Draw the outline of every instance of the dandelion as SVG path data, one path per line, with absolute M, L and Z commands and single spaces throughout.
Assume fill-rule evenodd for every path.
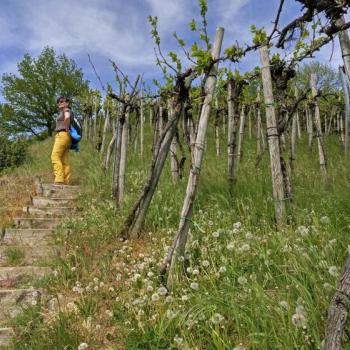
M 213 324 L 217 324 L 221 323 L 224 319 L 225 318 L 221 315 L 222 314 L 216 313 L 210 318 L 212 319 L 210 319 Z
M 328 270 L 328 271 L 331 276 L 336 277 L 338 274 L 337 267 L 335 266 L 330 266 Z
M 225 273 L 226 271 L 226 267 L 225 266 L 221 266 L 219 270 L 219 273 Z
M 305 226 L 302 225 L 298 227 L 296 231 L 296 233 L 300 234 L 303 237 L 307 236 L 309 233 L 309 229 Z
M 237 222 L 233 224 L 233 229 L 239 230 L 240 229 L 242 225 L 241 222 Z
M 226 247 L 228 249 L 226 250 L 232 251 L 234 248 L 234 243 L 233 242 L 229 242 Z
M 238 276 L 237 282 L 241 285 L 243 285 L 247 283 L 247 281 L 246 277 L 242 276 L 240 276 L 239 278 Z
M 186 272 L 190 274 L 191 272 L 192 274 L 193 269 L 190 267 L 189 266 L 186 270 Z
M 253 239 L 253 234 L 251 232 L 247 232 L 245 236 L 246 238 L 246 239 L 250 240 Z
M 289 305 L 287 301 L 280 301 L 279 305 L 283 308 L 287 310 L 289 309 Z
M 150 271 L 150 272 L 147 273 L 147 277 L 151 278 L 152 277 L 154 276 L 154 273 Z
M 153 292 L 154 288 L 150 285 L 148 285 L 146 290 L 148 291 L 146 292 Z
M 168 292 L 167 287 L 166 289 L 163 285 L 162 287 L 158 288 L 158 294 L 163 296 L 167 294 Z
M 190 287 L 194 290 L 198 290 L 199 288 L 199 284 L 195 282 L 192 282 L 190 285 Z
M 214 231 L 212 234 L 212 235 L 214 238 L 218 238 L 220 234 L 219 233 L 218 231 Z
M 105 312 L 108 317 L 112 318 L 113 316 L 113 311 L 109 310 L 106 310 Z
M 333 288 L 332 285 L 326 282 L 326 283 L 323 284 L 323 288 L 327 291 L 333 290 L 331 289 Z
M 188 296 L 187 295 L 183 295 L 181 298 L 182 301 L 187 301 L 188 300 Z
M 173 301 L 173 297 L 169 295 L 165 298 L 165 302 L 167 303 L 171 303 Z
M 306 327 L 307 323 L 307 321 L 304 315 L 302 314 L 295 313 L 292 317 L 292 321 L 293 325 L 297 327 L 302 328 Z
M 166 317 L 171 320 L 175 318 L 176 317 L 176 313 L 169 309 L 166 311 Z
M 330 218 L 327 216 L 322 216 L 320 219 L 320 223 L 325 225 L 330 224 Z
M 202 266 L 205 267 L 209 267 L 210 264 L 208 260 L 203 260 L 202 262 Z
M 160 297 L 159 298 L 159 294 L 155 293 L 151 296 L 152 301 L 155 302 L 159 301 Z
M 199 275 L 199 270 L 197 269 L 193 269 L 192 274 L 196 276 L 197 275 Z
M 88 348 L 88 344 L 84 342 L 85 343 L 80 343 L 78 347 L 78 350 L 86 350 Z
M 174 340 L 175 344 L 178 346 L 184 345 L 183 344 L 183 338 L 182 338 L 177 335 L 176 335 L 173 340 Z
M 243 244 L 239 249 L 239 251 L 244 252 L 248 252 L 250 249 L 250 245 L 247 243 Z
M 301 328 L 305 328 L 307 325 L 307 319 L 305 314 L 305 310 L 303 306 L 302 305 L 298 305 L 295 310 L 295 314 L 292 315 L 292 322 L 294 326 Z
M 241 344 L 233 348 L 233 350 L 246 350 L 245 346 L 244 348 Z

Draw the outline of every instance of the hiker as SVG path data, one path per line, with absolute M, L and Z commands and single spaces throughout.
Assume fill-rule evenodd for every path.
M 51 156 L 51 160 L 53 165 L 54 174 L 55 178 L 54 183 L 56 185 L 65 185 L 69 184 L 70 179 L 71 171 L 70 167 L 68 163 L 68 153 L 71 146 L 71 137 L 69 132 L 70 128 L 71 113 L 70 106 L 70 99 L 64 96 L 60 96 L 57 100 L 58 110 L 59 108 L 59 114 L 56 120 L 55 134 L 55 140 Z

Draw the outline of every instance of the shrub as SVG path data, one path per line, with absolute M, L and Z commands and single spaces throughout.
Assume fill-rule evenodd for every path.
M 27 148 L 28 146 L 26 141 L 22 139 L 16 140 L 10 140 L 4 137 L 0 136 L 0 172 L 6 168 L 16 167 L 23 163 L 26 157 L 27 153 Z

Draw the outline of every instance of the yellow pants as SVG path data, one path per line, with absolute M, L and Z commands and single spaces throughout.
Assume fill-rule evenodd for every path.
M 51 156 L 51 159 L 53 166 L 55 178 L 55 182 L 59 182 L 63 183 L 68 184 L 70 179 L 71 174 L 71 170 L 68 161 L 68 153 L 70 148 L 71 142 L 71 138 L 68 132 L 61 131 L 56 134 L 53 148 Z

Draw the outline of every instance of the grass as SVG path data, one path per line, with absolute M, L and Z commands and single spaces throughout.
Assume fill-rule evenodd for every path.
M 329 174 L 327 180 L 321 179 L 316 144 L 308 152 L 306 138 L 299 140 L 297 146 L 297 158 L 292 179 L 294 200 L 288 207 L 289 222 L 282 230 L 276 231 L 274 221 L 274 203 L 272 198 L 268 153 L 256 167 L 255 154 L 255 140 L 245 140 L 243 161 L 239 164 L 234 193 L 228 194 L 226 175 L 226 156 L 216 157 L 213 137 L 210 133 L 202 171 L 187 250 L 186 275 L 179 276 L 172 292 L 167 295 L 159 284 L 158 275 L 159 264 L 172 240 L 176 231 L 186 186 L 186 178 L 176 185 L 172 184 L 169 164 L 167 163 L 147 217 L 143 236 L 140 240 L 121 242 L 118 235 L 123 220 L 138 194 L 147 175 L 150 149 L 142 161 L 130 146 L 127 171 L 125 201 L 119 209 L 115 207 L 110 195 L 111 175 L 102 173 L 97 153 L 89 144 L 84 143 L 80 154 L 73 154 L 72 159 L 75 179 L 80 182 L 82 194 L 79 204 L 83 209 L 82 215 L 67 222 L 57 230 L 56 239 L 61 246 L 62 255 L 51 262 L 55 273 L 44 282 L 50 294 L 57 296 L 55 307 L 40 310 L 41 319 L 28 311 L 22 317 L 28 317 L 29 330 L 18 319 L 18 336 L 10 349 L 77 349 L 80 343 L 86 342 L 90 349 L 204 349 L 253 349 L 319 349 L 324 336 L 324 322 L 331 297 L 336 287 L 337 279 L 350 245 L 349 227 L 350 167 L 336 136 L 329 136 L 326 141 Z M 33 159 L 15 172 L 25 176 L 36 174 L 46 176 L 50 173 L 49 153 L 52 140 L 33 145 Z M 146 142 L 151 145 L 149 132 Z

